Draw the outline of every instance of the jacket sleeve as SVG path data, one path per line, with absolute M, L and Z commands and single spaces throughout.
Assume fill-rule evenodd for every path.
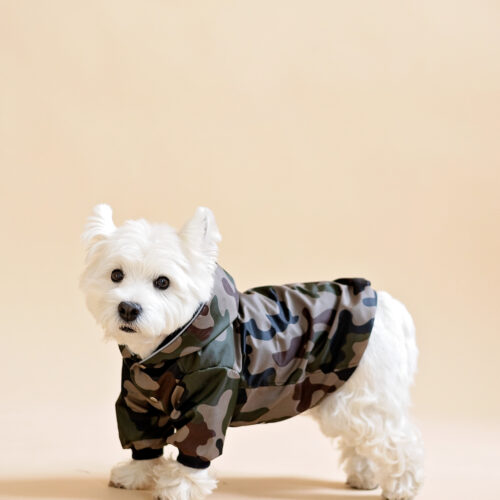
M 218 367 L 205 369 L 185 375 L 179 382 L 180 392 L 180 397 L 171 414 L 171 421 L 176 431 L 166 441 L 179 449 L 177 460 L 182 464 L 194 468 L 205 468 L 210 465 L 210 461 L 221 455 L 226 431 L 232 417 L 238 394 L 239 376 L 237 372 L 231 369 Z
M 123 448 L 132 450 L 132 459 L 141 460 L 156 458 L 163 454 L 163 449 L 167 439 L 174 431 L 167 416 L 161 407 L 155 408 L 155 401 L 149 401 L 145 395 L 137 389 L 131 381 L 127 366 L 123 365 L 122 372 L 122 390 L 116 402 L 115 407 L 120 441 Z

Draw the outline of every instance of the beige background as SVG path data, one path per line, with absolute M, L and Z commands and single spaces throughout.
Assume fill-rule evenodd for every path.
M 0 1 L 0 168 L 2 383 L 0 434 L 0 497 L 5 498 L 148 498 L 145 493 L 115 492 L 105 487 L 108 467 L 128 455 L 119 448 L 112 406 L 118 392 L 120 356 L 115 346 L 104 344 L 76 286 L 84 257 L 78 237 L 94 203 L 107 202 L 114 207 L 117 221 L 139 217 L 181 225 L 199 204 L 212 207 L 223 235 L 219 262 L 233 274 L 240 289 L 259 284 L 334 278 L 347 275 L 364 276 L 405 302 L 416 320 L 422 359 L 414 394 L 415 410 L 427 443 L 427 482 L 421 498 L 499 498 L 494 483 L 500 458 L 499 341 L 500 93 L 500 4 L 492 1 L 251 1 L 174 2 L 170 1 Z M 215 498 L 362 499 L 379 494 L 347 491 L 329 445 L 310 420 L 299 418 L 277 425 L 231 430 L 224 456 L 214 464 L 223 484 Z

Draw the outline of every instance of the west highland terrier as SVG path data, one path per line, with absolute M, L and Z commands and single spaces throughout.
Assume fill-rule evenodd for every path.
M 97 205 L 83 235 L 87 248 L 86 266 L 81 282 L 89 309 L 104 330 L 105 336 L 118 342 L 123 357 L 122 386 L 116 409 L 121 446 L 132 450 L 132 460 L 112 468 L 110 486 L 132 489 L 153 489 L 155 498 L 162 500 L 201 500 L 216 487 L 216 480 L 207 472 L 211 461 L 221 455 L 227 427 L 276 422 L 309 410 L 327 437 L 338 437 L 349 486 L 360 489 L 372 489 L 380 485 L 384 497 L 390 500 L 407 500 L 415 497 L 422 478 L 422 446 L 419 433 L 408 417 L 409 391 L 416 368 L 418 354 L 412 318 L 404 306 L 385 292 L 375 292 L 365 279 L 349 279 L 260 287 L 239 293 L 231 276 L 217 264 L 218 244 L 221 238 L 211 210 L 200 207 L 180 231 L 143 220 L 131 220 L 116 228 L 109 205 Z M 163 458 L 163 446 L 170 444 L 178 448 L 177 460 Z

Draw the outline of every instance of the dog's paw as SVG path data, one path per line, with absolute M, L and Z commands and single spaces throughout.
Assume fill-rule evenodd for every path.
M 396 478 L 392 478 L 385 481 L 385 484 L 382 485 L 382 495 L 385 500 L 411 500 L 415 498 L 422 482 L 422 471 L 407 471 Z
M 125 487 L 123 485 L 116 483 L 111 480 L 108 482 L 108 486 L 114 488 L 121 489 L 125 489 Z
M 397 491 L 389 491 L 383 488 L 382 494 L 383 500 L 413 500 L 416 495 L 416 489 L 409 489 L 405 491 L 399 488 Z
M 365 490 L 371 490 L 377 488 L 378 484 L 375 475 L 373 463 L 368 459 L 353 452 L 346 461 L 345 467 L 347 474 L 347 484 L 354 489 Z
M 153 495 L 155 500 L 202 500 L 216 488 L 217 482 L 215 478 L 209 473 L 208 469 L 194 469 L 183 465 L 173 460 L 165 460 L 164 462 L 155 466 L 153 472 L 155 484 Z
M 156 459 L 146 460 L 132 460 L 118 464 L 112 469 L 110 477 L 109 486 L 115 488 L 139 490 L 152 488 L 154 483 L 153 478 L 153 468 L 165 460 L 161 457 Z
M 372 490 L 378 487 L 378 483 L 373 475 L 368 475 L 350 474 L 347 479 L 347 484 L 352 488 L 362 490 Z

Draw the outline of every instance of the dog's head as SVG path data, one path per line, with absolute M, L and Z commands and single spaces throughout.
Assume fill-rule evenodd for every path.
M 128 346 L 132 351 L 143 357 L 154 349 L 165 337 L 187 322 L 192 316 L 201 302 L 205 302 L 210 298 L 218 251 L 218 243 L 221 238 L 212 212 L 206 208 L 199 207 L 193 217 L 178 231 L 165 224 L 152 224 L 144 220 L 131 220 L 118 227 L 113 223 L 111 207 L 103 204 L 95 207 L 82 236 L 87 248 L 86 266 L 81 279 L 81 287 L 85 294 L 88 308 L 102 327 L 106 337 Z

